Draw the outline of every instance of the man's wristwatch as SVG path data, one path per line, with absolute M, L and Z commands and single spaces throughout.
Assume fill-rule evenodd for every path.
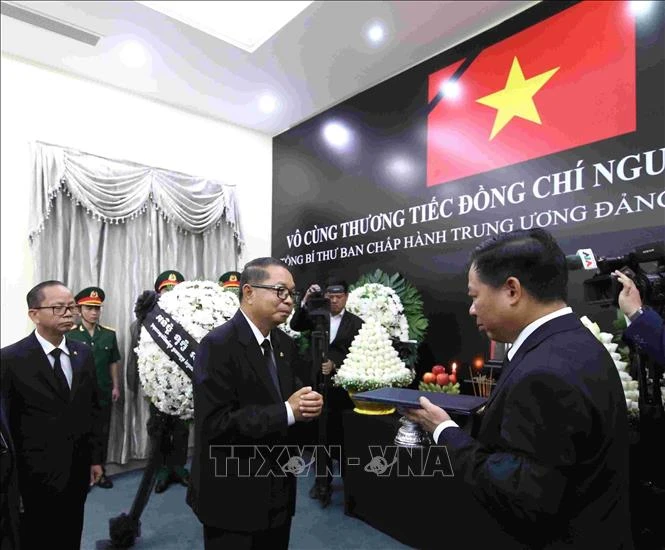
M 640 307 L 633 313 L 629 316 L 628 317 L 628 318 L 630 322 L 634 322 L 638 317 L 644 313 L 644 311 L 643 307 Z

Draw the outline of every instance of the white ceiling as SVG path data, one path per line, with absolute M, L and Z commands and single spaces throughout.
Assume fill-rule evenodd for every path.
M 101 82 L 198 113 L 274 136 L 326 109 L 431 57 L 534 5 L 534 1 L 316 1 L 254 52 L 249 53 L 132 1 L 11 2 L 103 36 L 95 47 L 2 15 L 2 52 Z M 131 69 L 119 62 L 118 50 L 127 39 L 139 41 L 149 52 L 150 60 L 143 68 Z M 370 46 L 363 32 L 374 21 L 382 22 L 387 30 L 387 38 L 381 47 Z M 264 114 L 259 108 L 259 99 L 266 92 L 278 97 L 279 107 L 273 114 Z

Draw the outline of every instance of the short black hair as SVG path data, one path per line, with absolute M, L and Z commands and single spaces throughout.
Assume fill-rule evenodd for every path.
M 472 252 L 468 267 L 476 269 L 479 279 L 484 283 L 494 288 L 499 288 L 510 277 L 516 277 L 531 296 L 543 303 L 549 303 L 561 300 L 565 302 L 567 298 L 568 272 L 564 253 L 550 233 L 540 228 L 526 230 L 516 230 L 493 237 L 483 242 Z
M 61 286 L 66 287 L 66 285 L 60 281 L 56 280 L 48 280 L 39 283 L 35 286 L 27 293 L 26 298 L 28 308 L 30 309 L 39 307 L 42 304 L 44 297 L 43 289 L 53 286 Z
M 344 291 L 344 293 L 348 293 L 349 286 L 346 280 L 338 277 L 329 277 L 326 283 L 326 287 L 324 291 L 329 287 L 335 286 L 339 286 L 343 287 Z
M 241 302 L 243 298 L 243 294 L 242 290 L 245 284 L 259 284 L 265 281 L 269 276 L 267 269 L 268 267 L 275 266 L 282 267 L 291 273 L 290 268 L 281 260 L 271 257 L 261 257 L 252 260 L 245 265 L 240 277 L 239 286 L 239 298 Z

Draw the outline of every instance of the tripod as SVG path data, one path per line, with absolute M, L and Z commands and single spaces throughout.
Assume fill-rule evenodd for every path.
M 311 343 L 313 367 L 317 372 L 316 378 L 319 382 L 319 392 L 322 396 L 324 401 L 322 410 L 318 420 L 318 446 L 315 454 L 316 462 L 316 477 L 315 484 L 310 493 L 310 497 L 319 499 L 322 507 L 327 507 L 331 500 L 330 489 L 328 482 L 328 473 L 332 471 L 332 462 L 330 456 L 325 452 L 320 451 L 328 445 L 327 425 L 328 421 L 328 392 L 330 381 L 330 374 L 324 375 L 321 371 L 321 365 L 327 360 L 329 340 L 329 335 L 324 325 L 324 318 L 318 317 L 315 330 L 311 333 Z

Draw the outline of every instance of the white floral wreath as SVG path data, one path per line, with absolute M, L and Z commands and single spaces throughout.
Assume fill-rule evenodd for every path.
M 357 315 L 365 321 L 375 319 L 385 328 L 389 336 L 404 341 L 409 340 L 409 330 L 408 323 L 401 300 L 393 289 L 380 283 L 367 283 L 351 291 L 346 306 L 347 310 Z
M 208 281 L 186 281 L 175 286 L 173 290 L 160 296 L 158 305 L 183 327 L 188 334 L 198 342 L 211 330 L 229 320 L 239 308 L 239 300 L 235 293 L 225 291 L 216 283 Z M 191 380 L 176 363 L 171 360 L 154 341 L 146 329 L 141 327 L 139 344 L 135 349 L 138 359 L 138 367 L 139 377 L 144 391 L 155 407 L 162 412 L 187 420 L 193 418 L 193 390 Z

